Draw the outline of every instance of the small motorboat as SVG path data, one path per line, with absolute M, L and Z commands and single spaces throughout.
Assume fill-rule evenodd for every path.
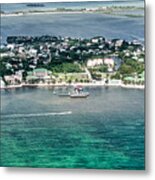
M 73 98 L 86 98 L 90 95 L 89 94 L 88 92 L 82 92 L 80 93 L 76 93 L 70 94 L 70 97 Z
M 59 97 L 63 97 L 78 98 L 86 98 L 90 95 L 89 94 L 88 92 L 84 92 L 82 87 L 81 86 L 78 86 L 74 87 L 74 88 L 73 92 L 63 92 L 58 94 Z
M 78 86 L 74 88 L 74 92 L 70 94 L 70 97 L 73 98 L 86 98 L 90 95 L 89 94 L 88 92 L 84 92 L 82 87 L 80 86 Z

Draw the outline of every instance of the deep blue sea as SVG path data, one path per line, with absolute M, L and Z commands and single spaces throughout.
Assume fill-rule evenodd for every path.
M 72 99 L 68 97 L 59 97 L 57 94 L 65 90 L 63 89 L 23 89 L 3 91 L 1 93 L 1 165 L 6 166 L 50 167 L 65 168 L 83 168 L 116 169 L 144 169 L 144 90 L 126 89 L 111 87 L 107 88 L 101 87 L 93 87 L 85 89 L 90 92 L 90 96 L 86 99 Z

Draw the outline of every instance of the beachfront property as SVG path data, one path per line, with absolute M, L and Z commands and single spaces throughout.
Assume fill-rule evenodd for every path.
M 87 67 L 90 68 L 98 67 L 104 65 L 108 66 L 107 67 L 107 72 L 112 72 L 114 69 L 115 63 L 113 58 L 99 58 L 95 59 L 89 59 L 87 62 Z
M 125 84 L 139 84 L 144 85 L 145 81 L 145 72 L 143 71 L 142 73 L 137 76 L 138 75 L 132 76 L 128 76 L 123 79 Z
M 39 83 L 41 82 L 46 83 L 50 83 L 52 78 L 51 73 L 52 75 L 52 72 L 47 70 L 48 69 L 42 68 L 39 68 L 35 69 L 33 71 L 29 71 L 27 72 L 26 81 L 28 83 Z
M 88 39 L 81 39 L 66 37 L 45 36 L 35 37 L 21 36 L 17 37 L 15 36 L 11 36 L 7 38 L 7 43 L 1 50 L 1 56 L 2 70 L 1 75 L 6 83 L 9 85 L 20 83 L 43 83 L 47 84 L 60 83 L 66 83 L 77 82 L 86 83 L 97 81 L 104 81 L 113 79 L 120 80 L 125 83 L 129 82 L 133 82 L 139 84 L 139 80 L 131 79 L 127 77 L 134 77 L 139 78 L 144 71 L 144 56 L 145 54 L 143 44 L 134 41 L 130 42 L 120 39 L 116 39 L 108 40 L 100 36 Z M 16 77 L 19 72 L 22 77 L 18 78 Z M 142 81 L 144 85 L 144 78 Z
M 113 59 L 111 58 L 105 58 L 104 60 L 104 64 L 107 65 L 108 69 L 106 70 L 109 72 L 113 72 L 115 64 Z
M 23 80 L 22 71 L 18 71 L 14 74 L 10 75 L 5 75 L 3 80 L 2 80 L 4 84 L 6 83 L 8 85 L 17 85 L 21 84 Z
M 11 85 L 15 85 L 21 83 L 21 82 L 18 78 L 18 76 L 14 75 L 12 75 L 8 76 L 10 75 L 6 76 L 8 75 L 4 76 L 5 80 L 7 83 L 7 84 Z
M 87 67 L 90 68 L 94 68 L 92 67 L 103 65 L 103 62 L 104 60 L 100 58 L 96 59 L 91 59 L 93 60 L 89 59 L 87 62 Z

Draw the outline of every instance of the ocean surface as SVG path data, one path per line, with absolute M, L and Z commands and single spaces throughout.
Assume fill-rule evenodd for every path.
M 43 15 L 27 15 L 23 16 L 5 17 L 1 17 L 1 30 L 2 42 L 5 42 L 7 36 L 12 36 L 12 35 L 16 36 L 25 35 L 34 36 L 49 35 L 67 37 L 65 36 L 80 38 L 91 38 L 95 36 L 103 36 L 108 39 L 118 38 L 128 40 L 130 41 L 134 39 L 144 40 L 144 17 L 137 18 L 133 18 L 118 16 L 107 15 L 101 14 L 48 14 L 50 15 L 45 14 Z
M 37 7 L 39 6 L 33 7 L 27 6 L 27 3 L 13 3 L 7 4 L 9 3 L 1 4 L 1 11 L 3 11 L 9 13 L 15 12 L 17 11 L 21 11 L 38 10 L 45 10 L 61 8 L 72 9 L 90 8 L 101 7 L 122 6 L 133 6 L 144 7 L 144 0 L 108 0 L 106 1 L 96 1 L 88 2 L 90 1 L 82 2 L 49 2 L 43 3 L 44 5 L 44 7 Z
M 84 89 L 90 92 L 90 96 L 85 99 L 72 99 L 68 97 L 59 97 L 58 94 L 69 90 L 62 88 L 49 89 L 47 88 L 34 89 L 27 88 L 12 90 L 1 91 L 1 166 L 47 167 L 62 168 L 83 168 L 116 169 L 134 169 L 141 170 L 145 169 L 144 160 L 144 90 L 129 89 L 125 89 L 117 87 L 111 87 L 107 88 L 103 87 L 92 87 Z
M 41 88 L 34 89 L 27 88 L 12 90 L 1 91 L 1 166 L 47 167 L 62 168 L 88 168 L 111 169 L 145 169 L 144 128 L 144 90 L 124 89 L 116 87 L 112 87 L 106 88 L 102 87 L 92 87 L 85 89 L 90 92 L 90 96 L 86 99 L 73 99 L 60 97 L 57 95 L 66 89 L 55 88 L 55 89 Z M 32 15 L 1 17 L 1 42 L 5 43 L 7 36 L 16 35 L 14 36 L 23 35 L 38 36 L 42 35 L 67 36 L 81 38 L 89 38 L 101 35 L 108 39 L 119 38 L 129 40 L 138 39 L 144 41 L 144 17 L 138 17 L 134 18 L 128 17 L 97 14 L 45 14 L 43 15 Z M 96 7 L 118 5 L 136 5 L 141 6 L 144 1 L 128 1 L 126 2 L 106 2 L 62 3 L 45 3 L 45 8 L 59 8 L 68 7 L 66 8 Z M 20 10 L 31 10 L 24 4 L 3 4 L 1 10 L 7 12 L 14 12 Z
M 97 14 L 96 13 L 92 14 L 56 14 L 28 15 L 9 17 L 1 17 L 1 42 L 5 44 L 7 36 L 17 36 L 21 35 L 38 36 L 44 35 L 63 36 L 68 36 L 78 38 L 91 38 L 95 36 L 103 36 L 108 39 L 118 38 L 127 40 L 131 41 L 135 39 L 144 42 L 144 17 L 127 17 L 119 15 L 116 16 L 112 15 Z M 117 1 L 97 2 L 92 2 L 56 3 L 45 3 L 44 10 L 48 9 L 59 8 L 72 8 L 72 9 L 96 7 L 111 6 L 117 5 L 120 6 L 134 5 L 135 6 L 144 7 L 144 1 L 138 0 L 134 1 L 130 0 L 131 1 Z M 23 3 L 18 4 L 2 4 L 1 10 L 7 12 L 13 12 L 21 10 L 31 10 Z M 137 10 L 137 14 L 143 15 L 145 11 L 141 10 Z M 121 12 L 127 14 L 131 14 L 134 12 L 130 11 L 131 12 Z

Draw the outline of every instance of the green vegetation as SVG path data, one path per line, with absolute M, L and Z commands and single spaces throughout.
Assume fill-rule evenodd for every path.
M 80 39 L 68 37 L 42 36 L 38 37 L 20 36 L 12 36 L 7 38 L 7 43 L 12 44 L 12 48 L 8 49 L 6 45 L 1 51 L 3 55 L 0 60 L 0 75 L 4 79 L 4 75 L 17 75 L 22 74 L 22 79 L 24 83 L 28 80 L 29 72 L 39 68 L 43 68 L 51 72 L 47 75 L 46 73 L 40 73 L 43 78 L 41 79 L 47 78 L 47 83 L 66 82 L 70 83 L 73 82 L 89 82 L 94 80 L 98 81 L 108 79 L 120 79 L 124 81 L 129 81 L 133 82 L 137 77 L 138 81 L 135 83 L 144 82 L 144 77 L 140 75 L 145 71 L 144 65 L 145 53 L 144 49 L 143 44 L 135 42 L 130 43 L 126 41 L 118 39 L 107 40 L 103 37 L 100 36 L 89 39 Z M 35 80 L 31 77 L 29 77 L 32 84 Z M 39 82 L 41 78 L 37 78 L 35 82 Z M 105 61 L 107 57 L 111 61 Z M 127 79 L 129 78 L 133 80 Z
M 122 64 L 119 70 L 120 74 L 125 75 L 127 75 L 135 73 L 139 74 L 143 72 L 144 70 L 144 64 L 139 62 L 135 60 L 128 59 L 125 61 L 126 62 Z
M 3 77 L 4 77 L 4 76 L 6 73 L 6 69 L 5 65 L 2 61 L 1 59 L 0 61 L 0 76 Z
M 8 57 L 2 57 L 4 58 L 0 58 L 0 76 L 3 77 L 6 75 L 11 75 L 13 73 L 13 69 L 8 69 L 6 66 L 6 62 L 7 62 L 11 59 Z
M 117 72 L 113 75 L 111 75 L 111 79 L 121 79 L 121 75 L 120 72 Z
M 94 73 L 94 72 L 91 74 L 93 79 L 98 81 L 102 80 L 102 75 L 98 73 Z
M 100 72 L 107 72 L 108 71 L 108 67 L 105 65 L 103 65 L 99 67 L 98 70 Z
M 57 66 L 52 67 L 52 69 L 51 69 L 53 73 L 63 73 L 61 72 L 66 73 L 74 73 L 72 72 L 76 73 L 83 72 L 78 64 L 66 63 L 62 63 L 64 64 L 55 65 Z
M 4 53 L 8 51 L 6 48 L 2 48 L 4 49 L 0 48 L 0 53 Z

